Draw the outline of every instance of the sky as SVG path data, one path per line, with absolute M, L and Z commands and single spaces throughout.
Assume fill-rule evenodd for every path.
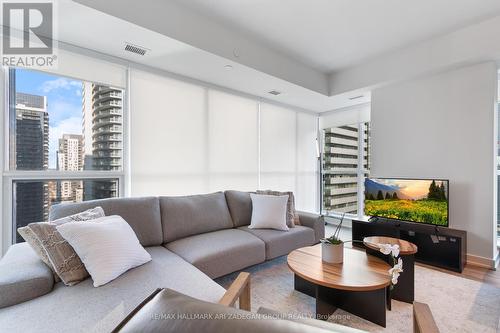
M 432 181 L 430 180 L 415 180 L 393 179 L 377 179 L 377 182 L 392 186 L 397 186 L 403 194 L 414 199 L 421 199 L 427 197 L 429 190 L 430 185 Z M 436 181 L 437 186 L 441 185 L 442 181 Z
M 49 116 L 49 169 L 56 169 L 56 153 L 58 145 L 58 140 L 64 134 L 82 134 L 82 81 L 58 76 L 51 75 L 41 72 L 32 70 L 16 69 L 16 91 L 36 95 L 47 96 L 47 105 Z

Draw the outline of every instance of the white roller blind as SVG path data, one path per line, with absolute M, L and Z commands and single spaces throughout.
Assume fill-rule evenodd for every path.
M 258 186 L 258 103 L 253 100 L 209 89 L 208 102 L 208 123 L 209 191 L 215 191 L 233 189 L 248 191 L 254 191 Z
M 133 196 L 148 195 L 175 195 L 204 193 L 208 191 L 207 176 L 207 134 L 206 89 L 194 85 L 137 70 L 131 70 L 130 104 L 131 146 L 131 191 Z
M 309 211 L 317 211 L 319 199 L 318 190 L 318 161 L 316 144 L 317 130 L 317 116 L 304 113 L 297 113 L 297 170 L 296 193 L 296 208 L 300 210 Z
M 325 115 L 320 115 L 320 128 L 323 129 L 347 125 L 355 124 L 363 122 L 370 122 L 370 103 L 357 106 L 341 109 L 329 113 Z
M 261 167 L 260 188 L 295 192 L 296 188 L 296 179 L 295 179 L 297 168 L 296 150 L 297 130 L 297 125 L 296 112 L 285 108 L 269 104 L 262 103 L 260 117 L 261 121 L 260 126 Z
M 132 68 L 130 75 L 131 194 L 135 196 L 148 195 L 186 195 L 231 189 L 253 191 L 259 188 L 295 192 L 298 210 L 317 211 L 318 201 L 318 182 L 316 148 L 317 116 L 300 112 L 287 108 L 259 102 L 255 100 L 191 84 Z

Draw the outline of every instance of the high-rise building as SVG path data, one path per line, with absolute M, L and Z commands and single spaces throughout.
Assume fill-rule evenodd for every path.
M 117 88 L 85 82 L 82 88 L 83 122 L 83 139 L 84 169 L 112 171 L 121 170 L 122 166 L 123 118 L 122 104 L 123 96 L 122 90 Z M 84 190 L 86 197 L 95 199 L 99 198 L 116 197 L 118 193 L 117 182 L 102 181 L 93 181 L 91 184 L 89 181 Z
M 34 95 L 17 92 L 15 95 L 15 103 L 10 104 L 16 108 L 10 112 L 14 119 L 12 123 L 15 127 L 14 135 L 11 138 L 10 142 L 11 148 L 10 168 L 14 170 L 46 170 L 48 166 L 49 140 L 49 117 L 47 111 L 47 104 L 45 96 Z M 29 182 L 17 181 L 14 187 L 16 228 L 24 226 L 32 222 L 46 221 L 48 217 L 49 200 L 47 183 L 42 181 L 36 182 L 31 181 Z M 21 237 L 17 234 L 17 242 L 22 241 Z
M 85 80 L 82 84 L 82 127 L 83 147 L 82 151 L 83 155 L 84 167 L 85 170 L 91 170 L 93 164 L 92 131 L 92 121 L 93 117 L 92 106 L 92 83 Z
M 15 106 L 15 139 L 11 143 L 15 157 L 11 159 L 11 169 L 20 170 L 44 170 L 48 168 L 49 138 L 49 116 L 47 110 L 46 96 L 41 96 L 28 94 L 17 92 Z
M 323 182 L 323 210 L 328 211 L 343 213 L 357 214 L 358 206 L 358 160 L 360 141 L 359 129 L 358 125 L 352 125 L 326 129 L 324 133 Z M 363 141 L 364 153 L 363 169 L 369 170 L 369 160 L 368 156 L 369 148 L 368 132 L 369 128 L 367 122 L 361 126 L 363 132 L 361 136 Z
M 62 138 L 59 139 L 59 148 L 57 152 L 57 158 L 58 170 L 71 171 L 79 171 L 83 170 L 83 155 L 83 139 L 82 135 L 70 134 L 63 134 Z
M 59 147 L 57 153 L 57 169 L 63 171 L 78 171 L 83 170 L 84 157 L 83 150 L 83 139 L 82 135 L 70 134 L 63 134 L 62 138 L 59 139 Z M 82 181 L 76 181 L 64 180 L 59 182 L 58 191 L 58 199 L 61 201 L 82 201 L 83 197 L 83 186 Z
M 96 170 L 120 170 L 122 165 L 122 142 L 123 138 L 122 117 L 122 90 L 107 86 L 92 84 L 92 128 L 93 150 L 93 168 Z

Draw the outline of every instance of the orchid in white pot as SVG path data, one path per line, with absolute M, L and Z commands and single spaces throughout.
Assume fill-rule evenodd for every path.
M 397 284 L 399 276 L 403 271 L 403 261 L 399 256 L 400 252 L 400 248 L 398 244 L 378 244 L 381 253 L 387 255 L 391 255 L 393 263 L 393 267 L 388 271 L 391 276 L 391 290 Z
M 322 260 L 325 262 L 335 264 L 339 264 L 343 262 L 344 242 L 340 238 L 340 234 L 341 228 L 345 214 L 344 213 L 332 236 L 320 240 L 322 244 Z

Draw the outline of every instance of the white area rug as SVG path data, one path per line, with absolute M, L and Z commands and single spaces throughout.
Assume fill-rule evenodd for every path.
M 441 332 L 500 332 L 499 322 L 500 318 L 500 289 L 493 286 L 417 265 L 415 271 L 415 300 L 429 305 Z M 273 260 L 244 270 L 251 273 L 252 303 L 252 311 L 256 312 L 258 308 L 262 306 L 289 314 L 314 315 L 315 299 L 293 289 L 293 274 L 286 265 L 286 257 L 281 257 Z M 406 303 L 392 300 L 392 311 L 387 311 L 387 327 L 384 328 L 338 309 L 329 319 L 330 321 L 365 330 L 371 332 L 412 332 L 412 305 Z M 215 280 L 222 285 L 227 288 L 238 274 L 234 273 Z

